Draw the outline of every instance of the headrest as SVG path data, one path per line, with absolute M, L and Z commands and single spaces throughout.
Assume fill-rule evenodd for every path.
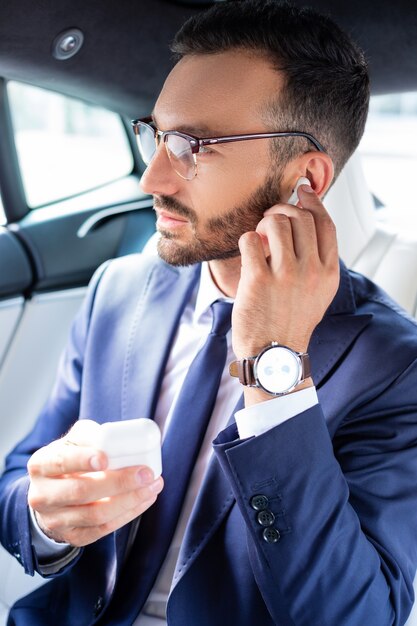
M 348 267 L 352 267 L 361 252 L 371 239 L 375 232 L 377 223 L 373 198 L 368 188 L 363 171 L 359 156 L 356 152 L 347 163 L 326 196 L 324 202 L 336 226 L 339 246 L 339 254 Z

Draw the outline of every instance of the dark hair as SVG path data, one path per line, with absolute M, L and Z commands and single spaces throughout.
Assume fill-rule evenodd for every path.
M 293 5 L 272 0 L 235 0 L 220 3 L 188 20 L 177 33 L 171 47 L 177 61 L 186 55 L 211 54 L 237 49 L 244 49 L 264 54 L 275 69 L 284 73 L 285 86 L 280 95 L 271 94 L 271 101 L 266 105 L 263 117 L 272 130 L 297 130 L 311 133 L 322 143 L 333 160 L 336 176 L 360 142 L 364 129 L 369 103 L 369 80 L 366 61 L 360 48 L 330 19 L 309 8 L 298 8 Z M 286 162 L 309 148 L 302 139 L 291 139 L 273 147 Z

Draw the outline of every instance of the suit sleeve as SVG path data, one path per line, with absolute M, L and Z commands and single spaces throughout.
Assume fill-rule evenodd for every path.
M 91 314 L 98 284 L 108 264 L 108 262 L 98 269 L 91 281 L 85 301 L 73 324 L 68 342 L 60 363 L 54 388 L 33 429 L 9 454 L 6 459 L 4 472 L 0 480 L 0 540 L 3 545 L 22 565 L 26 573 L 33 575 L 35 571 L 45 574 L 39 565 L 31 542 L 30 521 L 27 499 L 29 484 L 27 472 L 27 463 L 31 455 L 39 448 L 64 435 L 79 417 L 81 382 L 85 347 L 87 339 Z M 72 567 L 77 558 L 67 565 Z
M 300 626 L 398 626 L 405 623 L 413 602 L 413 581 L 417 560 L 417 397 L 416 389 L 417 365 L 415 361 L 378 397 L 349 413 L 339 426 L 332 441 L 320 404 L 275 427 L 262 435 L 243 440 L 238 439 L 235 427 L 230 427 L 221 433 L 214 443 L 215 452 L 231 485 L 247 527 L 248 548 L 255 577 L 268 608 L 277 623 Z M 286 618 L 281 612 L 286 605 Z

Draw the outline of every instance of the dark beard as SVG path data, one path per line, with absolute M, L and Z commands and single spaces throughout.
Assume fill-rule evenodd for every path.
M 282 175 L 276 175 L 268 178 L 242 205 L 235 207 L 225 214 L 208 220 L 206 229 L 210 234 L 210 238 L 203 239 L 196 234 L 198 219 L 194 211 L 188 208 L 169 196 L 160 196 L 155 202 L 155 206 L 171 210 L 180 216 L 187 218 L 194 231 L 194 241 L 187 244 L 176 243 L 175 234 L 168 231 L 160 230 L 161 237 L 157 248 L 159 256 L 168 263 L 175 266 L 185 266 L 205 261 L 228 259 L 239 255 L 238 241 L 241 235 L 246 232 L 255 230 L 265 211 L 272 206 L 280 202 L 279 189 Z

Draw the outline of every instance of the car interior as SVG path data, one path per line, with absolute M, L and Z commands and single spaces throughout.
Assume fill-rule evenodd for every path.
M 94 270 L 107 259 L 132 253 L 155 254 L 155 221 L 151 197 L 144 195 L 138 184 L 145 165 L 140 161 L 129 120 L 148 115 L 172 63 L 168 46 L 175 32 L 186 19 L 214 2 L 162 0 L 84 2 L 80 0 L 45 0 L 41 3 L 18 0 L 12 3 L 0 2 L 0 429 L 0 468 L 9 449 L 30 430 L 53 384 L 55 370 L 71 326 Z M 376 282 L 413 317 L 417 317 L 417 234 L 409 225 L 398 229 L 380 219 L 382 201 L 369 185 L 359 151 L 354 154 L 327 195 L 325 204 L 336 224 L 340 255 L 349 268 L 362 273 Z M 417 13 L 414 0 L 336 3 L 329 0 L 294 0 L 294 5 L 309 6 L 328 14 L 358 41 L 369 59 L 372 96 L 417 92 Z M 15 600 L 44 582 L 39 576 L 26 577 L 17 560 L 0 547 L 0 626 L 6 623 L 8 609 Z M 409 196 L 417 207 L 410 177 L 393 181 L 398 186 L 410 186 Z M 417 608 L 413 609 L 406 625 L 417 626 Z M 95 159 L 100 173 L 89 174 Z

